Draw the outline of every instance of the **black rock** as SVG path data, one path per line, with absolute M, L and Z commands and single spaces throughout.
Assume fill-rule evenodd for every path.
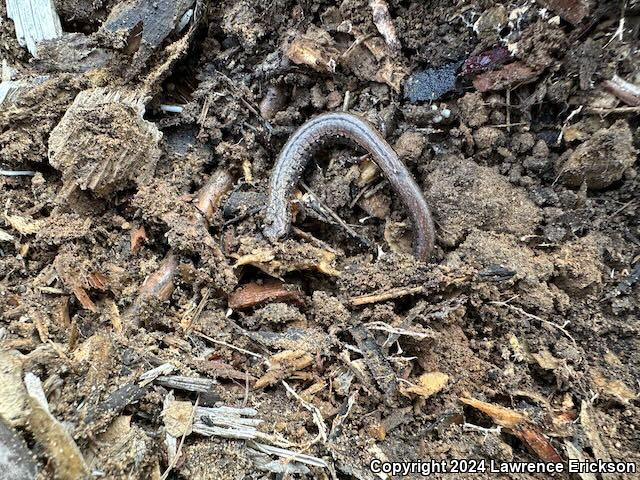
M 409 76 L 404 85 L 404 89 L 405 97 L 412 103 L 427 101 L 437 100 L 447 93 L 455 89 L 457 74 L 460 62 L 454 62 L 438 68 L 431 68 L 416 72 Z

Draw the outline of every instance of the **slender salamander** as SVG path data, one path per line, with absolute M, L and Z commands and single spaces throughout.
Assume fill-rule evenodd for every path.
M 404 164 L 392 148 L 370 123 L 353 114 L 343 113 L 325 113 L 312 119 L 300 127 L 289 139 L 283 148 L 273 169 L 270 181 L 268 201 L 263 232 L 266 237 L 273 241 L 287 234 L 291 225 L 291 216 L 289 199 L 311 157 L 321 148 L 330 144 L 341 143 L 354 144 L 366 150 L 388 179 L 394 189 L 400 196 L 412 218 L 415 230 L 414 255 L 421 260 L 427 260 L 434 245 L 434 227 L 429 207 L 420 189 Z

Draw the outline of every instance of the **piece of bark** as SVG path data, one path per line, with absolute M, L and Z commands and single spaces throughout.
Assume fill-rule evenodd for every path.
M 61 37 L 41 41 L 38 45 L 38 56 L 36 64 L 40 69 L 49 72 L 60 72 L 83 73 L 106 66 L 114 57 L 113 51 L 98 47 L 92 38 L 80 33 L 64 33 Z
M 367 366 L 381 391 L 385 394 L 385 402 L 388 404 L 394 404 L 394 396 L 398 389 L 398 384 L 396 378 L 396 373 L 393 369 L 373 336 L 362 326 L 358 326 L 351 329 L 350 332 L 362 353 Z
M 150 301 L 154 299 L 161 302 L 167 301 L 171 296 L 175 287 L 174 282 L 178 264 L 174 254 L 169 253 L 162 262 L 157 270 L 149 275 L 138 289 L 137 296 L 129 308 L 125 311 L 124 316 L 125 326 L 140 326 L 140 321 L 139 315 L 141 311 Z
M 85 418 L 83 426 L 93 432 L 103 429 L 129 405 L 141 399 L 147 393 L 147 388 L 134 383 L 127 383 L 114 391 L 102 402 L 91 408 Z
M 194 4 L 196 0 L 125 0 L 115 6 L 101 27 L 101 33 L 115 34 L 117 38 L 128 37 L 128 42 L 125 52 L 135 54 L 136 59 L 145 60 L 155 51 L 172 32 L 177 31 L 181 21 Z
M 217 383 L 217 380 L 200 377 L 190 377 L 174 375 L 167 376 L 159 376 L 153 382 L 168 388 L 177 389 L 191 392 L 206 393 L 211 392 Z
M 54 418 L 50 412 L 40 380 L 32 374 L 28 373 L 25 377 L 25 382 L 28 392 L 30 410 L 27 424 L 31 433 L 38 442 L 43 445 L 54 467 L 55 477 L 61 480 L 75 480 L 85 478 L 89 475 L 89 469 L 75 441 L 60 422 Z
M 269 281 L 262 283 L 256 283 L 254 282 L 246 284 L 233 292 L 228 299 L 228 307 L 234 310 L 240 310 L 250 308 L 270 302 L 290 302 L 299 305 L 303 303 L 303 297 L 302 293 L 278 281 Z
M 585 0 L 538 0 L 536 2 L 545 7 L 558 14 L 560 17 L 574 25 L 580 23 L 589 13 L 589 3 Z
M 235 181 L 235 177 L 231 173 L 228 168 L 220 168 L 213 172 L 205 184 L 198 192 L 196 206 L 202 213 L 207 222 L 211 222 L 215 214 L 219 209 L 222 197 L 231 190 Z
M 540 459 L 546 462 L 563 462 L 562 458 L 555 448 L 539 428 L 530 421 L 528 416 L 520 412 L 502 406 L 480 401 L 472 398 L 460 398 L 462 402 L 477 409 L 491 417 L 495 423 L 507 429 L 514 435 L 524 442 Z
M 541 72 L 533 69 L 522 62 L 517 61 L 506 65 L 499 70 L 490 71 L 480 74 L 473 81 L 474 87 L 480 92 L 484 92 L 496 90 L 501 90 L 516 84 L 525 83 L 535 80 Z
M 269 357 L 269 368 L 266 374 L 256 381 L 254 388 L 259 389 L 276 384 L 283 379 L 287 378 L 293 374 L 293 373 L 308 367 L 313 363 L 314 357 L 308 353 L 300 350 L 286 350 Z
M 369 6 L 372 11 L 373 21 L 381 35 L 383 36 L 387 44 L 393 52 L 398 53 L 401 49 L 401 44 L 397 36 L 396 30 L 389 12 L 388 5 L 385 0 L 369 0 Z
M 159 145 L 162 134 L 154 124 L 144 119 L 146 95 L 123 89 L 110 90 L 103 87 L 80 92 L 61 120 L 51 133 L 49 140 L 49 162 L 55 168 L 61 171 L 64 185 L 61 195 L 66 198 L 77 188 L 93 191 L 99 197 L 109 197 L 114 193 L 135 185 L 143 185 L 151 179 L 161 152 Z
M 14 21 L 16 36 L 18 41 L 21 46 L 26 46 L 30 53 L 37 58 L 38 47 L 38 43 L 44 40 L 60 37 L 63 33 L 60 19 L 56 11 L 54 1 L 52 0 L 7 0 L 6 4 L 7 16 Z

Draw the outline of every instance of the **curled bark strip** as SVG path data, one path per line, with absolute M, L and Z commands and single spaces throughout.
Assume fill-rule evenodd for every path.
M 374 24 L 389 46 L 394 52 L 399 52 L 401 49 L 401 44 L 397 36 L 396 30 L 389 12 L 388 6 L 386 0 L 370 0 L 369 5 L 372 10 Z

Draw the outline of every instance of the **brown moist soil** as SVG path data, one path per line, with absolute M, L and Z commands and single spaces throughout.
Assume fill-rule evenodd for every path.
M 639 86 L 638 34 L 640 3 L 575 0 L 498 2 L 387 1 L 350 0 L 339 3 L 242 0 L 200 3 L 186 28 L 177 23 L 189 2 L 153 9 L 144 1 L 55 1 L 67 36 L 44 46 L 38 60 L 18 45 L 10 19 L 2 18 L 0 49 L 6 66 L 27 87 L 1 107 L 0 168 L 37 171 L 34 177 L 0 176 L 0 417 L 42 478 L 158 478 L 195 479 L 302 478 L 374 479 L 369 462 L 466 459 L 505 461 L 640 461 L 640 178 L 638 171 L 640 97 L 610 88 L 614 75 Z M 262 237 L 262 214 L 271 168 L 288 135 L 315 114 L 342 109 L 365 117 L 379 129 L 412 172 L 433 210 L 438 243 L 428 264 L 411 257 L 412 229 L 407 212 L 366 153 L 340 146 L 321 152 L 306 172 L 294 206 L 295 228 L 287 238 L 272 245 Z M 201 407 L 253 407 L 259 442 L 315 457 L 311 463 L 262 452 L 250 441 L 204 435 L 192 426 L 194 403 Z M 174 375 L 210 380 L 199 392 L 158 379 L 141 382 L 141 374 L 168 363 Z M 22 385 L 25 373 L 40 378 L 52 417 L 47 415 Z M 120 14 L 133 26 L 142 15 L 143 34 L 113 30 Z M 582 480 L 639 478 L 631 473 L 581 476 Z M 545 474 L 506 474 L 502 478 L 546 478 Z M 411 77 L 413 103 L 403 93 Z M 180 106 L 180 112 L 167 112 L 160 105 Z M 468 478 L 496 478 L 488 471 Z

